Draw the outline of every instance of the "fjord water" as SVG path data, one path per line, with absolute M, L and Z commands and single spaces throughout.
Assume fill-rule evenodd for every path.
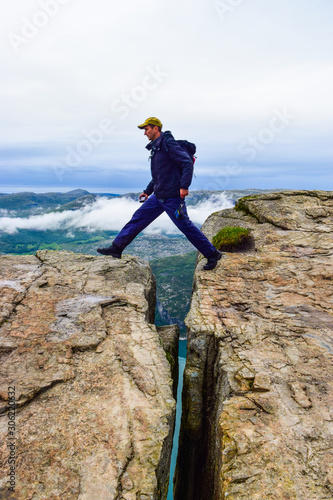
M 178 449 L 179 434 L 180 428 L 182 408 L 182 396 L 183 380 L 183 376 L 186 360 L 186 355 L 187 339 L 179 339 L 179 355 L 178 359 L 179 365 L 179 373 L 177 395 L 176 418 L 172 452 L 171 458 L 169 486 L 167 500 L 173 500 L 173 480 L 177 457 Z

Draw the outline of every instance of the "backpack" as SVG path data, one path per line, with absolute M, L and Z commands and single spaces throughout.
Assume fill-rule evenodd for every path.
M 177 144 L 182 148 L 182 150 L 186 152 L 187 154 L 191 159 L 194 165 L 196 159 L 195 155 L 196 151 L 196 145 L 186 140 L 176 140 Z M 164 133 L 165 137 L 170 137 L 174 140 L 175 140 L 171 132 L 169 131 L 165 131 Z M 166 151 L 168 151 L 167 145 L 166 147 Z
M 193 162 L 194 165 L 196 158 L 195 156 L 194 156 L 196 152 L 196 145 L 186 140 L 176 140 L 176 141 L 185 152 L 189 155 Z

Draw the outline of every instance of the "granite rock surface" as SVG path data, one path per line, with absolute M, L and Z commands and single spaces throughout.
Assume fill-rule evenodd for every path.
M 261 500 L 265 499 L 302 500 L 332 500 L 333 493 L 333 193 L 320 191 L 289 191 L 246 197 L 239 201 L 235 208 L 210 215 L 202 228 L 210 239 L 222 228 L 228 226 L 244 227 L 251 230 L 252 243 L 247 249 L 225 254 L 214 271 L 204 273 L 202 260 L 197 263 L 191 307 L 187 320 L 189 332 L 184 384 L 182 428 L 176 480 L 176 500 Z
M 142 500 L 166 498 L 174 421 L 175 406 L 170 366 L 154 323 L 155 281 L 148 264 L 133 257 L 117 259 L 62 252 L 41 251 L 35 256 L 2 255 L 0 259 L 0 295 L 1 311 L 0 346 L 1 364 L 0 387 L 0 470 L 0 497 L 21 500 L 109 500 L 113 499 Z M 16 455 L 15 492 L 8 490 L 8 456 L 9 452 L 8 415 L 8 387 L 15 387 L 16 410 L 15 421 Z

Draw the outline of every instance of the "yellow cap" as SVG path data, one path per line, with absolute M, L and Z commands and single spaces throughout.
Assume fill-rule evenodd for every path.
M 148 117 L 143 124 L 139 125 L 138 126 L 139 129 L 143 129 L 144 128 L 148 125 L 157 126 L 161 128 L 162 128 L 162 124 L 160 120 L 158 118 L 154 117 Z

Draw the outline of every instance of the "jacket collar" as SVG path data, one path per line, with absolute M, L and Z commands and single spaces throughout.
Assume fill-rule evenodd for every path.
M 155 149 L 159 148 L 163 138 L 164 134 L 164 132 L 161 132 L 161 134 L 158 138 L 153 141 L 152 141 L 145 147 L 150 151 L 151 149 Z

